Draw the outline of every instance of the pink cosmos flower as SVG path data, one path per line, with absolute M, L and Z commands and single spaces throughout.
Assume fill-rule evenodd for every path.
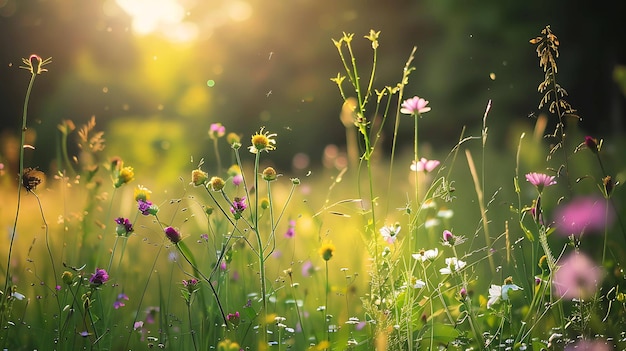
M 418 162 L 414 161 L 412 161 L 410 168 L 412 171 L 421 172 L 423 172 L 422 171 L 427 173 L 433 171 L 440 163 L 440 161 L 436 160 L 428 160 L 425 158 L 421 158 Z
M 589 196 L 585 197 L 579 197 L 574 199 L 568 203 L 561 206 L 555 211 L 555 219 L 557 232 L 563 236 L 575 235 L 579 236 L 583 233 L 602 233 L 607 225 L 611 225 L 614 219 L 614 212 L 608 206 L 604 198 L 597 196 Z
M 414 97 L 406 100 L 401 104 L 401 108 L 400 112 L 404 114 L 413 115 L 419 115 L 423 113 L 429 112 L 432 108 L 425 106 L 430 102 L 426 100 L 415 95 Z
M 555 177 L 553 176 L 549 176 L 545 174 L 541 173 L 532 172 L 525 175 L 528 182 L 537 187 L 538 191 L 541 193 L 544 187 L 547 187 L 556 184 Z
M 596 265 L 585 253 L 574 252 L 560 259 L 557 263 L 558 268 L 554 274 L 553 283 L 554 293 L 559 297 L 570 300 L 573 299 L 584 299 L 588 298 L 596 292 L 601 282 L 603 273 L 601 268 Z

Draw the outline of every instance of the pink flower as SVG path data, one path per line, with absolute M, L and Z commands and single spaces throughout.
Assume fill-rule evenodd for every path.
M 556 230 L 563 236 L 575 235 L 579 236 L 583 233 L 599 233 L 603 232 L 606 226 L 612 224 L 614 217 L 614 213 L 608 206 L 604 198 L 597 196 L 590 196 L 586 197 L 578 197 L 558 208 L 555 213 Z
M 609 351 L 613 350 L 612 345 L 606 341 L 602 340 L 584 340 L 584 339 L 576 342 L 565 347 L 565 351 Z
M 406 100 L 401 104 L 401 108 L 400 112 L 404 114 L 413 115 L 419 115 L 423 113 L 429 112 L 432 108 L 425 106 L 430 102 L 426 100 L 417 96 Z
M 554 292 L 557 296 L 568 300 L 575 299 L 584 299 L 588 298 L 596 292 L 601 282 L 603 273 L 601 268 L 595 265 L 593 261 L 584 253 L 574 252 L 560 259 L 557 263 L 558 268 L 554 274 L 553 282 Z
M 178 243 L 182 238 L 182 237 L 179 231 L 174 228 L 170 226 L 171 227 L 166 227 L 164 230 L 166 237 L 174 244 Z
M 436 168 L 440 163 L 440 161 L 436 160 L 428 160 L 425 158 L 421 158 L 418 162 L 414 161 L 412 161 L 410 168 L 412 171 L 421 172 L 426 172 L 426 173 L 430 172 Z
M 284 235 L 287 238 L 292 238 L 295 234 L 295 229 L 296 221 L 294 220 L 290 220 L 289 223 L 288 228 Z
M 545 174 L 541 173 L 532 172 L 525 175 L 528 182 L 537 187 L 538 191 L 541 193 L 544 187 L 547 187 L 556 184 L 555 177 L 553 176 L 549 176 Z

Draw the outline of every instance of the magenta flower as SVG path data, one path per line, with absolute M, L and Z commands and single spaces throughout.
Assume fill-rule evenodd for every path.
M 224 136 L 225 134 L 225 127 L 220 123 L 214 123 L 210 125 L 209 134 L 209 135 L 212 139 L 216 139 Z
M 426 172 L 426 173 L 430 172 L 436 168 L 440 163 L 440 161 L 436 160 L 427 160 L 426 158 L 422 158 L 418 161 L 412 161 L 410 168 L 412 171 L 421 172 Z
M 134 230 L 133 226 L 129 219 L 123 218 L 124 217 L 120 217 L 116 219 L 115 218 L 115 223 L 117 223 L 116 230 L 117 235 L 120 236 L 127 236 L 134 231 Z
M 547 187 L 556 184 L 555 177 L 553 176 L 549 176 L 545 174 L 541 173 L 532 172 L 525 175 L 528 182 L 537 187 L 538 191 L 541 193 L 544 187 Z
M 89 280 L 90 284 L 97 287 L 107 282 L 109 278 L 109 276 L 106 270 L 104 269 L 100 269 L 98 268 L 91 276 Z
M 558 297 L 570 300 L 573 299 L 586 299 L 593 295 L 597 290 L 601 282 L 603 274 L 602 269 L 596 265 L 587 255 L 578 252 L 574 252 L 560 259 L 557 263 L 558 268 L 554 274 L 553 281 L 554 292 Z
M 230 209 L 231 213 L 234 215 L 235 219 L 237 219 L 241 218 L 241 214 L 247 207 L 246 203 L 245 202 L 246 197 L 238 198 L 240 197 L 235 197 L 232 205 Z
M 310 260 L 306 260 L 302 265 L 301 269 L 301 273 L 303 277 L 308 277 L 315 272 L 315 268 Z
M 401 108 L 400 112 L 404 114 L 418 116 L 431 110 L 432 108 L 425 106 L 430 102 L 426 100 L 415 95 L 414 97 L 406 100 L 401 104 Z
M 589 196 L 585 197 L 579 197 L 574 199 L 568 203 L 561 206 L 555 211 L 556 230 L 563 236 L 575 235 L 579 236 L 583 233 L 602 233 L 606 226 L 611 225 L 614 219 L 614 213 L 608 206 L 604 198 L 597 196 Z
M 454 246 L 455 240 L 455 236 L 448 230 L 444 230 L 442 236 L 444 245 L 453 246 Z
M 296 221 L 294 220 L 290 220 L 289 223 L 288 228 L 284 235 L 287 238 L 291 238 L 295 236 L 295 229 Z
M 173 243 L 175 244 L 179 242 L 180 241 L 182 237 L 179 231 L 174 228 L 170 226 L 164 229 L 165 234 L 168 239 Z
M 138 210 L 143 214 L 141 215 L 147 216 L 154 213 L 152 213 L 153 204 L 151 201 L 147 200 L 140 199 L 137 201 L 138 205 Z
M 239 186 L 243 181 L 243 176 L 240 174 L 238 174 L 233 176 L 232 181 L 235 186 Z
M 122 293 L 119 293 L 116 300 L 114 303 L 114 307 L 115 309 L 119 309 L 120 307 L 124 307 L 125 305 L 124 301 L 126 300 L 127 302 L 129 299 L 129 298 L 126 294 Z

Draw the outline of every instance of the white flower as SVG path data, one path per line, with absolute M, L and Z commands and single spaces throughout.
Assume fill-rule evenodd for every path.
M 455 257 L 450 257 L 452 258 L 446 258 L 445 261 L 447 267 L 441 268 L 440 271 L 441 274 L 450 274 L 454 272 L 458 271 L 466 266 L 466 262 L 459 260 Z
M 506 284 L 502 286 L 492 284 L 489 290 L 489 299 L 487 303 L 487 308 L 489 308 L 493 305 L 497 303 L 501 300 L 509 300 L 508 292 L 511 290 L 517 291 L 518 290 L 523 290 L 522 288 L 514 284 Z
M 438 249 L 436 248 L 434 249 L 423 251 L 425 250 L 423 250 L 418 253 L 412 254 L 413 258 L 419 261 L 424 262 L 428 260 L 433 261 L 438 255 Z
M 14 298 L 18 300 L 23 300 L 25 297 L 26 296 L 16 291 L 14 292 L 13 293 L 12 291 L 11 296 Z
M 422 288 L 426 285 L 425 282 L 419 279 L 417 281 L 416 279 L 414 286 L 413 284 L 413 288 L 418 289 Z
M 393 244 L 397 238 L 397 236 L 401 229 L 400 225 L 396 223 L 395 225 L 391 226 L 385 226 L 380 229 L 380 232 L 386 242 L 390 244 Z

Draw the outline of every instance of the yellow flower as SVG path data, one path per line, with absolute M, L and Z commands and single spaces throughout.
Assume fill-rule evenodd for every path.
M 251 139 L 252 144 L 249 148 L 250 152 L 255 154 L 261 151 L 265 151 L 268 152 L 275 149 L 276 140 L 274 138 L 278 135 L 275 133 L 271 133 L 264 131 L 264 127 L 262 127 L 259 132 L 253 135 Z
M 134 193 L 134 197 L 135 201 L 143 200 L 144 201 L 149 201 L 150 199 L 150 195 L 152 192 L 147 188 L 141 185 L 138 185 L 136 189 L 135 187 Z
M 192 171 L 192 181 L 191 183 L 195 186 L 201 186 L 205 184 L 205 183 L 208 179 L 208 173 L 205 172 L 198 168 Z
M 231 177 L 242 174 L 241 173 L 241 168 L 236 164 L 232 164 L 234 165 L 230 166 L 227 172 L 227 174 Z
M 335 250 L 335 246 L 330 241 L 326 241 L 328 242 L 323 243 L 319 250 L 320 255 L 325 261 L 329 261 L 333 256 Z
M 117 179 L 114 185 L 117 188 L 134 180 L 134 171 L 132 167 L 127 166 L 120 169 Z
M 277 173 L 273 167 L 268 167 L 263 170 L 262 175 L 263 179 L 267 181 L 272 181 L 276 180 L 277 177 Z
M 210 179 L 209 184 L 211 190 L 215 191 L 219 191 L 223 189 L 225 185 L 225 183 L 223 179 L 219 177 L 215 177 L 215 176 Z

